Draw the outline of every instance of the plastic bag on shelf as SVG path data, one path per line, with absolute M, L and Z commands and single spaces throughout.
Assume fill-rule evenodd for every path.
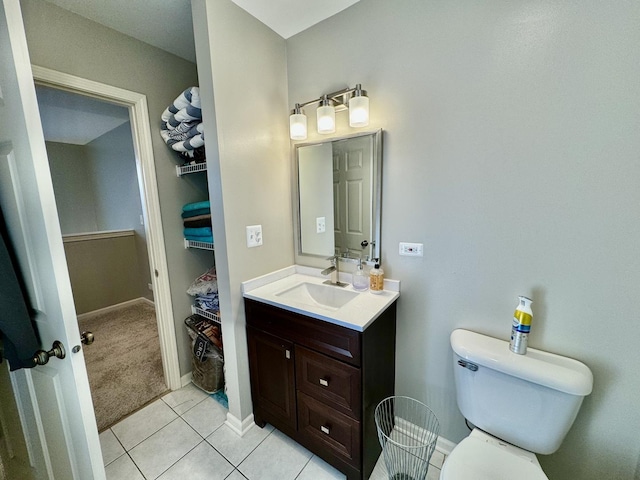
M 218 291 L 217 279 L 215 267 L 211 267 L 208 271 L 204 273 L 194 280 L 187 290 L 187 293 L 192 296 L 201 295 L 206 295 L 212 293 L 217 293 Z

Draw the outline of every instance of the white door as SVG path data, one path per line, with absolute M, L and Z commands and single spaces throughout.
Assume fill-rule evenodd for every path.
M 333 142 L 334 190 L 334 207 L 335 247 L 337 256 L 347 253 L 350 258 L 361 258 L 366 256 L 362 253 L 370 250 L 361 242 L 372 242 L 372 214 L 371 210 L 372 200 L 372 181 L 373 175 L 371 162 L 372 152 L 372 140 L 368 135 L 344 140 Z
M 20 8 L 19 0 L 2 0 L 0 19 L 0 202 L 32 306 L 37 311 L 36 324 L 44 350 L 49 350 L 55 340 L 61 341 L 67 351 L 64 359 L 52 358 L 47 365 L 12 373 L 12 382 L 31 460 L 39 478 L 62 480 L 88 480 L 105 478 L 99 441 L 77 323 L 44 141 Z

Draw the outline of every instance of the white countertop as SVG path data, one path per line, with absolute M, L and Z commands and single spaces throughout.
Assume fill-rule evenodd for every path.
M 359 292 L 351 286 L 351 274 L 340 273 L 340 281 L 350 284 L 343 289 L 358 293 L 358 297 L 337 309 L 327 308 L 320 305 L 314 306 L 297 302 L 284 298 L 278 294 L 298 284 L 305 282 L 310 283 L 321 284 L 329 277 L 320 275 L 320 269 L 295 265 L 243 282 L 241 286 L 243 297 L 305 315 L 362 332 L 400 296 L 400 281 L 384 279 L 384 292 L 378 294 L 373 294 L 368 291 Z

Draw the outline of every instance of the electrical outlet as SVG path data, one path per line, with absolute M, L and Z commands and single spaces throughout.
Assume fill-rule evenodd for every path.
M 247 247 L 249 248 L 261 246 L 263 244 L 262 229 L 261 225 L 255 225 L 246 227 Z
M 316 220 L 316 233 L 324 233 L 326 230 L 326 218 L 324 217 L 317 217 Z
M 423 243 L 414 243 L 400 242 L 399 247 L 399 254 L 402 256 L 418 256 L 423 257 Z

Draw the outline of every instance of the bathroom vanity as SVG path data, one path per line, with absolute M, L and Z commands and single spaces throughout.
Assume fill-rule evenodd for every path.
M 395 332 L 397 291 L 386 291 L 379 295 L 322 285 L 323 278 L 290 272 L 288 276 L 260 287 L 242 285 L 244 294 L 253 406 L 255 423 L 262 427 L 268 422 L 347 475 L 348 480 L 369 478 L 380 453 L 374 417 L 374 409 L 380 401 L 394 393 L 395 371 Z M 337 289 L 338 300 L 334 299 L 332 289 Z M 311 295 L 304 297 L 307 288 Z

